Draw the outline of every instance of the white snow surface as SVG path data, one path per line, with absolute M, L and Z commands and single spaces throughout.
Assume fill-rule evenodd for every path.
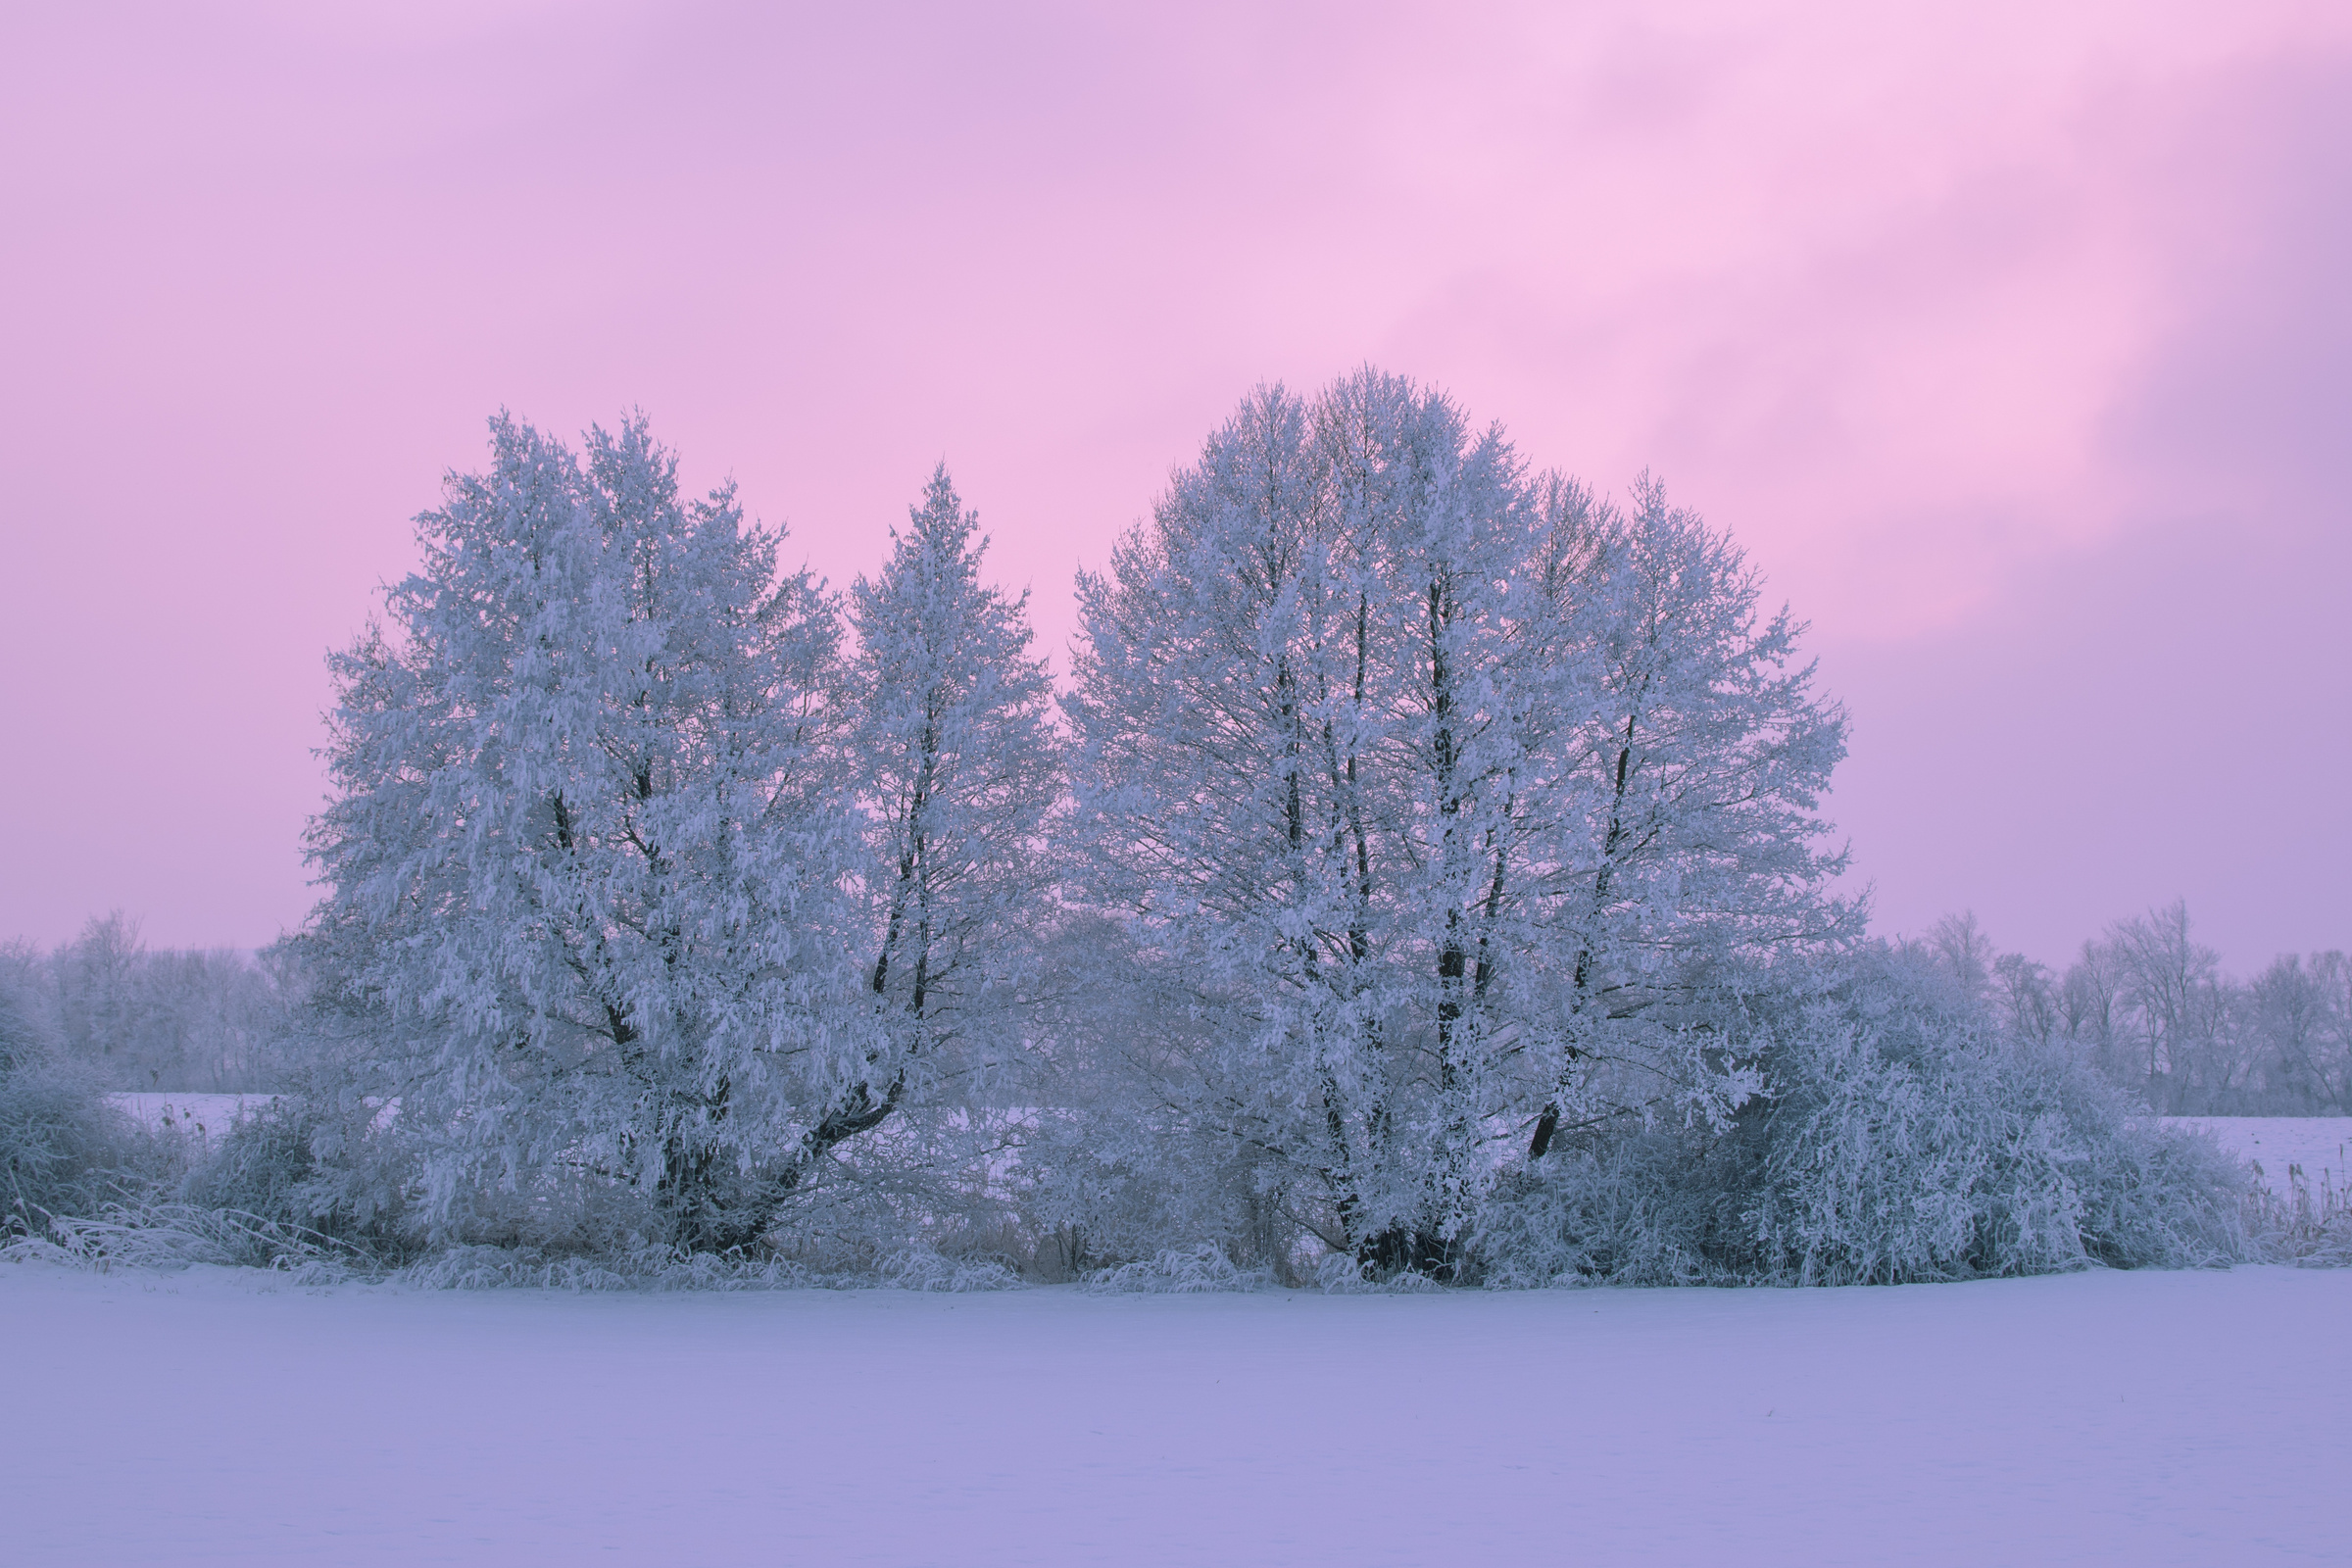
M 2352 1191 L 2352 1117 L 2203 1117 L 2195 1118 L 2165 1118 L 2167 1125 L 2213 1131 L 2223 1148 L 2250 1163 L 2269 1188 L 2282 1198 L 2290 1195 L 2290 1167 L 2299 1166 L 2316 1200 L 2325 1184 L 2338 1194 Z
M 1103 1298 L 1058 1289 L 954 1298 L 890 1292 L 581 1296 L 279 1286 L 227 1270 L 96 1276 L 28 1263 L 0 1267 L 0 1341 L 12 1349 L 0 1446 L 0 1556 L 18 1568 L 66 1563 L 1222 1564 L 1676 1563 L 2232 1564 L 2345 1560 L 2352 1548 L 2343 1461 L 2352 1445 L 2352 1271 L 2146 1272 L 1901 1288 Z
M 124 1092 L 108 1095 L 107 1099 L 142 1124 L 152 1128 L 168 1127 L 195 1131 L 209 1140 L 223 1135 L 243 1113 L 268 1105 L 276 1096 L 263 1093 L 172 1092 Z

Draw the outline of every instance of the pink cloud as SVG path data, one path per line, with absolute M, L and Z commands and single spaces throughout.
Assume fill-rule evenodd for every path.
M 2198 401 L 2210 362 L 2259 388 L 2272 365 L 2313 378 L 2311 311 L 2343 313 L 2294 241 L 2324 172 L 2312 148 L 2352 34 L 2340 11 L 2315 7 L 1977 7 L 1932 20 L 1872 6 L 1112 11 L 511 5 L 341 12 L 168 7 L 54 12 L 16 23 L 0 87 L 0 132 L 25 153 L 0 169 L 7 569 L 0 722 L 42 761 L 0 784 L 10 816 L 43 826 L 0 891 L 0 929 L 52 939 L 109 904 L 145 911 L 154 940 L 262 942 L 307 906 L 293 842 L 314 801 L 320 651 L 354 631 L 445 467 L 476 463 L 483 416 L 501 405 L 560 430 L 644 405 L 699 483 L 726 473 L 836 581 L 869 565 L 934 459 L 946 457 L 1055 646 L 1071 630 L 1066 589 L 1246 387 L 1263 377 L 1309 385 L 1367 358 L 1446 384 L 1536 457 L 1618 485 L 1646 465 L 1744 539 L 1831 650 L 1959 648 L 2005 625 L 2024 582 L 2122 548 L 2191 490 L 2213 505 L 2309 468 L 2320 436 L 2293 403 Z M 1859 848 L 1895 865 L 1923 827 L 1896 811 Z

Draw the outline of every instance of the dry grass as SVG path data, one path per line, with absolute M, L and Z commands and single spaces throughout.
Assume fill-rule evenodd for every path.
M 2335 1183 L 2330 1172 L 2323 1168 L 2316 1190 L 2300 1162 L 2288 1164 L 2285 1197 L 2266 1187 L 2248 1199 L 2247 1227 L 2267 1257 L 2311 1268 L 2352 1266 L 2352 1191 Z

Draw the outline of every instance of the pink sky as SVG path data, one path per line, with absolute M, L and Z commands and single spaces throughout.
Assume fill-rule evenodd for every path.
M 1521 8 L 505 6 L 473 2 L 375 8 L 239 4 L 17 8 L 0 26 L 0 670 L 1 933 L 51 943 L 110 906 L 141 916 L 150 943 L 258 945 L 300 920 L 310 901 L 297 836 L 318 797 L 322 661 L 412 561 L 409 518 L 483 453 L 483 417 L 499 406 L 567 433 L 642 404 L 699 486 L 725 474 L 837 584 L 871 566 L 936 459 L 946 458 L 1056 650 L 1073 628 L 1068 588 L 1252 382 L 1312 386 L 1364 360 L 1444 385 L 1536 459 L 1617 489 L 1644 466 L 1740 538 L 1813 630 L 1826 683 L 1853 710 L 1853 751 L 1832 806 L 1888 932 L 1973 906 L 2001 943 L 2054 960 L 2112 918 L 2179 896 L 2238 968 L 2289 948 L 2351 947 L 2352 574 L 2352 10 L 2327 5 L 1884 5 Z

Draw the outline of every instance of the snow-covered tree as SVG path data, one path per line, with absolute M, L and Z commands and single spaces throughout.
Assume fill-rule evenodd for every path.
M 1554 764 L 1574 783 L 1583 811 L 1547 858 L 1557 903 L 1545 950 L 1569 956 L 1550 1092 L 1535 1119 L 1528 1154 L 1541 1159 L 1566 1117 L 1667 1095 L 1713 1114 L 1741 1088 L 1710 1052 L 1702 993 L 1740 986 L 1754 966 L 1860 937 L 1860 908 L 1831 893 L 1845 857 L 1827 848 L 1817 804 L 1844 751 L 1845 714 L 1813 689 L 1814 667 L 1796 649 L 1804 628 L 1786 612 L 1760 615 L 1761 583 L 1729 536 L 1668 502 L 1662 485 L 1645 474 L 1634 487 L 1631 512 L 1588 507 L 1592 545 L 1577 570 L 1554 575 L 1562 593 L 1591 607 L 1594 661 L 1560 663 L 1561 709 L 1575 717 Z
M 1924 942 L 1936 962 L 1972 1001 L 1983 1001 L 1993 993 L 1997 951 L 1973 910 L 1942 916 L 1931 930 Z
M 1527 884 L 1575 791 L 1541 761 L 1561 727 L 1556 688 L 1586 658 L 1582 605 L 1544 592 L 1543 574 L 1578 549 L 1577 522 L 1544 510 L 1499 429 L 1474 430 L 1451 401 L 1367 368 L 1338 382 L 1317 401 L 1313 417 L 1336 524 L 1358 570 L 1360 692 L 1348 692 L 1346 763 L 1332 781 L 1369 845 L 1359 846 L 1356 928 L 1372 933 L 1380 1011 L 1358 1044 L 1382 1058 L 1380 1099 L 1370 1107 L 1364 1151 L 1386 1189 L 1371 1207 L 1385 1223 L 1356 1243 L 1373 1263 L 1443 1272 L 1474 1217 L 1493 1162 L 1484 1152 L 1515 1099 L 1531 1001 L 1540 1007 L 1543 908 L 1529 902 Z
M 335 795 L 311 831 L 311 855 L 330 890 L 315 915 L 303 955 L 333 991 L 372 1009 L 404 1124 L 434 1141 L 429 1197 L 439 1213 L 485 1187 L 530 1192 L 563 1180 L 633 1190 L 671 1243 L 700 1250 L 748 1244 L 763 1234 L 867 1086 L 894 1081 L 903 1045 L 877 1023 L 862 983 L 858 819 L 841 751 L 837 617 L 806 571 L 777 575 L 778 534 L 746 525 L 730 488 L 682 502 L 672 455 L 653 442 L 642 416 L 588 436 L 584 462 L 560 442 L 503 416 L 492 421 L 489 470 L 448 479 L 445 503 L 417 518 L 422 568 L 388 592 L 388 620 L 331 661 L 338 689 L 327 758 Z
M 88 920 L 76 936 L 44 954 L 24 944 L 0 953 L 0 984 L 15 984 L 66 1056 L 82 1062 L 110 1089 L 221 1092 L 277 1089 L 293 1064 L 282 1054 L 286 1002 L 267 961 L 234 950 L 153 950 L 140 942 L 137 922 L 117 911 Z
M 2150 1101 L 2171 1110 L 2182 1110 L 2181 1092 L 2194 1077 L 2199 1058 L 2210 1056 L 2227 1024 L 2218 952 L 2194 940 L 2185 901 L 2177 899 L 2173 905 L 2111 926 L 2107 938 L 2123 958 L 2127 1001 L 2135 1015 Z
M 1079 740 L 1076 829 L 1094 901 L 1136 921 L 1149 953 L 1193 977 L 1214 1045 L 1188 1057 L 1184 1108 L 1196 1128 L 1262 1150 L 1299 1218 L 1334 1248 L 1378 1266 L 1447 1270 L 1506 1150 L 1531 1136 L 1540 1158 L 1566 1115 L 1634 1100 L 1722 1109 L 1746 1083 L 1682 1010 L 1695 971 L 1838 938 L 1851 924 L 1824 889 L 1837 860 L 1818 853 L 1814 799 L 1841 751 L 1842 716 L 1811 694 L 1788 617 L 1756 623 L 1756 585 L 1731 547 L 1645 483 L 1626 516 L 1557 476 L 1530 477 L 1498 430 L 1475 430 L 1445 397 L 1366 369 L 1308 403 L 1276 388 L 1252 395 L 1080 594 L 1083 634 L 1068 710 Z
M 852 588 L 851 748 L 867 809 L 869 859 L 864 875 L 876 910 L 867 981 L 893 1044 L 894 1073 L 881 1085 L 861 1082 L 838 1114 L 876 1125 L 904 1100 L 910 1071 L 971 1069 L 1018 1048 L 1017 984 L 1034 952 L 1029 929 L 1047 912 L 1054 876 L 1045 832 L 1062 790 L 1051 686 L 1044 661 L 1031 655 L 1025 601 L 985 585 L 978 574 L 987 543 L 941 465 L 880 574 Z

